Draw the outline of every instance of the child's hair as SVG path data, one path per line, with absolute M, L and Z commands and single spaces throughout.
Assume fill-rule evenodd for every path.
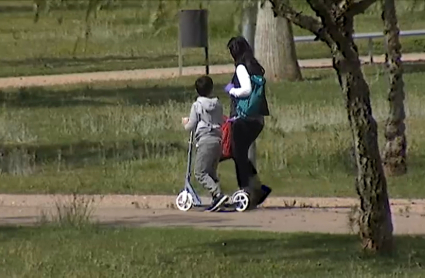
M 200 76 L 195 82 L 195 87 L 197 92 L 199 96 L 207 97 L 208 96 L 212 93 L 213 89 L 213 80 L 208 76 Z

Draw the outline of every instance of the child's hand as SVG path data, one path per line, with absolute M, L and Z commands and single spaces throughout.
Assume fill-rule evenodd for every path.
M 182 120 L 182 124 L 185 125 L 189 122 L 189 118 L 187 117 L 183 117 Z

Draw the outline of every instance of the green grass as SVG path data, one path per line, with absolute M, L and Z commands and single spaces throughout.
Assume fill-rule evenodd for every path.
M 0 6 L 5 11 L 0 14 L 0 47 L 2 54 L 0 61 L 0 76 L 11 76 L 62 73 L 108 70 L 117 70 L 143 68 L 169 67 L 178 66 L 177 47 L 177 19 L 174 12 L 170 12 L 166 20 L 175 24 L 170 24 L 158 35 L 148 26 L 151 10 L 141 6 L 135 1 L 129 2 L 121 7 L 99 11 L 97 19 L 92 23 L 91 36 L 86 46 L 82 39 L 74 52 L 74 46 L 78 38 L 84 34 L 84 10 L 75 9 L 67 11 L 54 10 L 47 14 L 41 14 L 39 22 L 35 24 L 33 20 L 32 1 L 6 1 L 2 0 Z M 226 48 L 226 43 L 230 37 L 239 33 L 234 27 L 234 17 L 236 6 L 233 1 L 211 1 L 209 21 L 210 53 L 210 60 L 212 64 L 230 63 L 230 57 Z M 399 25 L 402 30 L 423 29 L 425 21 L 423 7 L 410 12 L 402 4 L 399 8 Z M 373 11 L 357 17 L 355 24 L 355 32 L 382 32 L 382 24 L 378 11 Z M 297 43 L 297 52 L 300 59 L 329 57 L 329 52 L 326 46 L 319 43 Z M 424 37 L 402 38 L 403 52 L 423 52 L 425 48 Z M 202 49 L 185 49 L 184 65 L 202 65 L 204 57 Z M 375 54 L 383 54 L 383 40 L 377 39 L 374 43 Z M 360 54 L 367 55 L 367 41 L 358 41 Z M 306 30 L 294 29 L 295 36 L 310 35 Z M 193 3 L 182 8 L 196 8 L 197 4 Z M 302 2 L 293 1 L 298 5 Z M 299 7 L 306 11 L 306 7 Z
M 174 229 L 152 228 L 137 229 L 111 228 L 65 229 L 52 227 L 30 228 L 18 228 L 0 227 L 0 277 L 29 277 L 33 278 L 46 277 L 173 277 L 233 277 L 237 275 L 241 277 L 339 277 L 423 277 L 423 268 L 425 264 L 425 241 L 423 236 L 411 237 L 396 237 L 397 250 L 392 256 L 376 257 L 364 254 L 360 249 L 357 237 L 352 235 L 302 234 L 289 234 L 243 231 L 220 231 L 179 228 Z
M 0 193 L 99 193 L 176 194 L 182 188 L 186 166 L 188 133 L 184 131 L 180 123 L 181 117 L 186 116 L 195 97 L 193 89 L 194 76 L 163 81 L 115 82 L 46 88 L 37 88 L 3 91 L 0 95 L 0 134 L 2 158 L 0 162 Z M 288 82 L 269 84 L 268 97 L 272 116 L 267 119 L 266 127 L 258 140 L 258 167 L 263 181 L 273 187 L 275 195 L 298 196 L 355 196 L 354 183 L 356 173 L 351 155 L 351 138 L 342 97 L 333 70 L 305 70 L 306 82 Z M 407 66 L 405 77 L 407 95 L 406 100 L 408 152 L 408 175 L 396 178 L 389 178 L 390 197 L 425 197 L 424 181 L 425 149 L 424 107 L 425 97 L 423 93 L 424 81 L 423 65 Z M 383 146 L 382 132 L 388 109 L 386 97 L 387 80 L 380 67 L 365 67 L 372 94 L 373 113 L 379 124 L 379 142 Z M 225 192 L 230 193 L 237 188 L 233 162 L 227 161 L 218 166 L 221 182 Z M 228 82 L 229 76 L 213 76 L 219 95 L 227 111 L 229 99 L 221 93 L 223 85 Z

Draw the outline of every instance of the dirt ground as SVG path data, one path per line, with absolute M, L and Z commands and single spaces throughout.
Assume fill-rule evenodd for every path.
M 171 78 L 179 76 L 179 68 L 160 68 L 158 69 L 146 69 L 138 70 L 116 71 L 101 72 L 81 73 L 53 75 L 38 76 L 16 77 L 0 78 L 0 89 L 39 86 L 66 85 L 66 84 L 87 83 L 106 81 L 122 81 Z M 332 67 L 331 59 L 310 59 L 308 60 L 299 60 L 299 63 L 302 68 L 317 68 Z M 231 73 L 234 69 L 233 65 L 214 65 L 210 67 L 210 74 L 218 74 Z M 404 53 L 402 58 L 404 62 L 416 62 L 425 60 L 425 53 Z M 182 74 L 184 76 L 196 75 L 205 73 L 205 66 L 195 66 L 193 67 L 184 67 Z M 373 57 L 375 63 L 382 63 L 386 60 L 383 55 Z M 369 62 L 369 57 L 364 56 L 360 58 L 363 63 Z
M 348 198 L 295 198 L 271 197 L 258 209 L 241 213 L 233 211 L 209 213 L 203 211 L 203 207 L 195 208 L 185 213 L 174 208 L 175 196 L 140 196 L 124 195 L 88 196 L 80 195 L 76 200 L 81 204 L 88 204 L 92 210 L 92 220 L 104 225 L 118 225 L 139 227 L 146 226 L 165 226 L 169 227 L 184 226 L 219 229 L 243 229 L 282 232 L 310 232 L 333 233 L 349 233 L 353 232 L 349 224 L 349 216 L 352 206 L 358 203 L 356 199 Z M 68 195 L 0 195 L 0 225 L 32 225 L 37 223 L 45 216 L 51 217 L 57 213 L 57 205 L 71 204 L 73 197 Z M 392 199 L 391 204 L 395 234 L 425 234 L 425 200 L 412 200 Z M 204 204 L 208 204 L 209 200 L 203 197 Z
M 106 225 L 150 226 L 190 226 L 208 228 L 239 229 L 250 229 L 280 232 L 312 232 L 335 233 L 350 233 L 349 216 L 352 206 L 357 204 L 358 200 L 347 198 L 289 198 L 277 197 L 269 198 L 262 207 L 252 211 L 242 213 L 234 212 L 205 213 L 202 208 L 195 208 L 187 212 L 178 211 L 174 204 L 176 196 L 150 196 L 108 195 L 106 196 L 79 196 L 76 201 L 84 204 L 89 202 L 93 212 L 92 216 L 94 220 Z M 111 80 L 133 80 L 171 78 L 178 76 L 178 67 L 167 69 L 153 69 L 126 71 L 85 73 L 60 75 L 0 78 L 0 88 L 42 86 L 97 82 Z M 58 204 L 72 204 L 72 196 L 60 195 L 0 195 L 0 225 L 30 225 L 35 224 L 45 215 L 56 215 Z M 396 234 L 425 234 L 425 200 L 395 200 L 391 200 L 394 228 Z M 331 66 L 331 59 L 319 59 L 315 60 L 300 60 L 300 66 L 314 68 Z M 211 66 L 210 73 L 230 73 L 233 69 L 232 65 Z M 416 61 L 425 60 L 425 53 L 403 54 L 403 61 Z M 183 75 L 203 74 L 205 67 L 188 67 L 183 69 Z M 384 60 L 383 56 L 377 56 L 374 61 L 381 64 Z M 368 57 L 362 57 L 363 62 L 367 61 Z M 208 203 L 209 199 L 203 199 L 204 203 Z

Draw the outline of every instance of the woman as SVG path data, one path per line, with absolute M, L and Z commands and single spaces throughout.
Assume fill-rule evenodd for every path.
M 271 192 L 270 188 L 261 184 L 256 169 L 248 157 L 248 153 L 250 146 L 257 138 L 263 129 L 264 125 L 264 116 L 269 116 L 269 111 L 267 101 L 263 93 L 264 97 L 261 104 L 260 114 L 247 118 L 240 118 L 236 117 L 232 124 L 231 141 L 232 156 L 235 163 L 236 172 L 239 188 L 249 193 L 251 205 L 255 207 L 263 202 Z M 235 64 L 235 71 L 231 83 L 225 87 L 231 98 L 231 107 L 230 118 L 237 116 L 236 107 L 239 98 L 246 98 L 251 94 L 252 90 L 251 76 L 254 75 L 264 76 L 265 70 L 254 57 L 252 49 L 244 38 L 240 36 L 229 39 L 227 46 Z

